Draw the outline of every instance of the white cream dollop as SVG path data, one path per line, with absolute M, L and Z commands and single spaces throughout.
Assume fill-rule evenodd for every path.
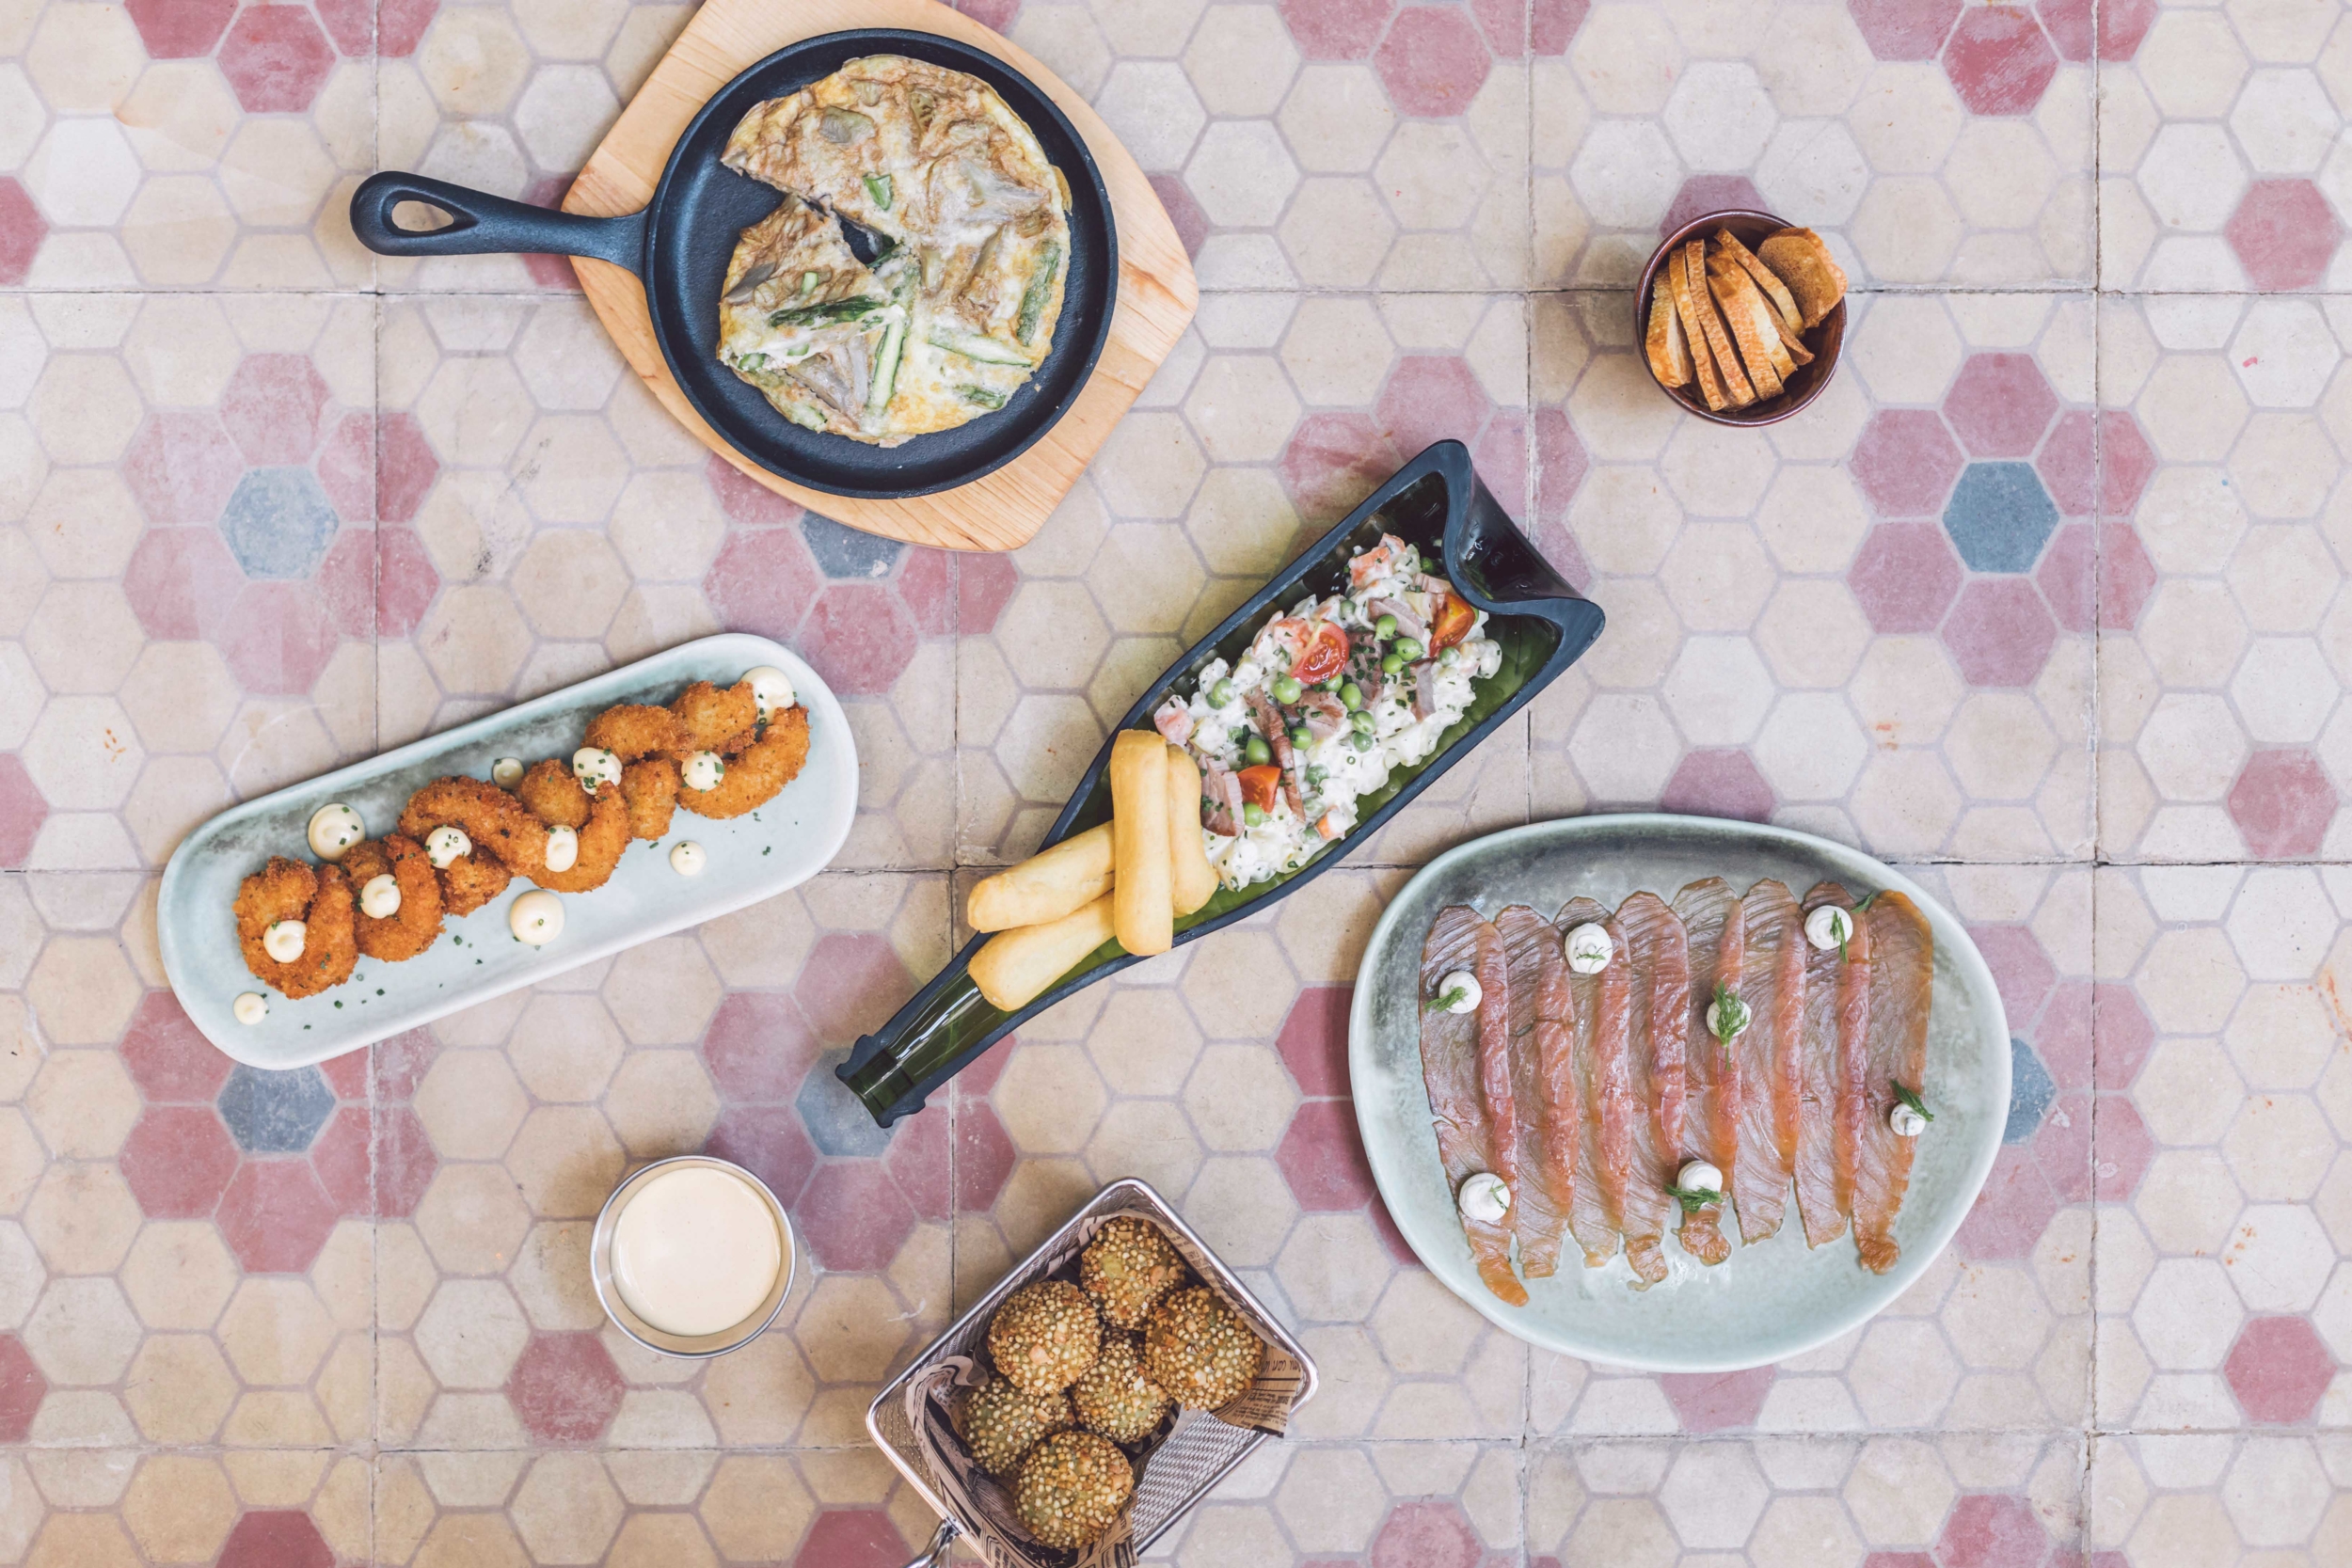
M 457 859 L 469 853 L 472 847 L 469 836 L 461 829 L 449 824 L 436 828 L 427 835 L 424 846 L 430 863 L 437 869 L 446 869 Z
M 501 788 L 512 789 L 520 782 L 525 772 L 525 766 L 519 758 L 508 756 L 496 759 L 491 768 L 491 781 Z
M 716 788 L 724 777 L 725 760 L 716 752 L 699 751 L 689 755 L 682 768 L 681 774 L 684 788 L 706 792 Z
M 1463 1180 L 1457 1195 L 1458 1209 L 1465 1221 L 1488 1225 L 1501 1225 L 1507 1215 L 1511 1201 L 1511 1190 L 1500 1178 L 1490 1173 L 1476 1173 Z
M 259 993 L 249 991 L 237 995 L 232 1004 L 232 1013 L 237 1022 L 249 1026 L 262 1022 L 268 1010 L 266 999 Z
M 1804 929 L 1807 941 L 1815 949 L 1833 950 L 1851 938 L 1852 931 L 1851 912 L 1836 905 L 1825 905 L 1812 911 L 1806 917 Z
M 1724 1184 L 1723 1173 L 1716 1165 L 1705 1161 L 1690 1161 L 1679 1168 L 1675 1185 L 1682 1192 L 1712 1192 L 1721 1194 Z
M 789 677 L 780 668 L 762 666 L 745 672 L 741 679 L 750 684 L 760 720 L 765 722 L 775 713 L 795 705 L 796 695 Z
M 583 746 L 574 753 L 571 766 L 576 778 L 584 788 L 594 794 L 605 783 L 619 784 L 622 772 L 622 765 L 616 753 L 607 749 Z
M 707 857 L 703 846 L 693 841 L 681 841 L 670 850 L 669 860 L 675 871 L 681 876 L 691 877 L 699 876 L 707 868 Z
M 565 912 L 557 895 L 545 890 L 533 890 L 517 897 L 509 909 L 510 930 L 517 940 L 533 946 L 544 945 L 557 938 L 563 927 Z
M 1746 1004 L 1735 994 L 1710 1000 L 1706 1010 L 1705 1022 L 1709 1033 L 1727 1043 L 1747 1028 L 1752 1019 L 1752 1012 Z M 1727 1000 L 1731 1015 L 1727 1020 L 1724 1014 Z
M 346 804 L 336 802 L 320 807 L 309 819 L 307 836 L 310 847 L 320 859 L 329 862 L 339 861 L 345 850 L 365 838 L 364 823 L 356 810 Z
M 1606 969 L 1613 958 L 1613 942 L 1606 927 L 1597 923 L 1584 923 L 1568 931 L 1564 946 L 1567 967 L 1574 973 L 1581 974 L 1596 974 Z
M 387 919 L 397 913 L 402 904 L 402 895 L 395 878 L 389 872 L 372 877 L 361 888 L 358 898 L 359 908 L 364 914 L 375 919 Z
M 571 869 L 578 863 L 579 844 L 577 831 L 568 826 L 557 825 L 548 829 L 548 842 L 545 855 L 546 870 L 558 873 Z
M 1922 1134 L 1928 1125 L 1926 1117 L 1908 1104 L 1899 1102 L 1889 1111 L 1888 1123 L 1891 1132 L 1900 1137 L 1915 1138 Z
M 1446 975 L 1438 987 L 1437 997 L 1440 1006 L 1456 1014 L 1472 1012 L 1483 998 L 1483 989 L 1474 974 L 1465 971 L 1457 971 Z
M 300 958 L 304 950 L 307 933 L 307 924 L 300 920 L 282 920 L 270 924 L 264 931 L 263 945 L 267 957 L 279 963 L 290 963 Z

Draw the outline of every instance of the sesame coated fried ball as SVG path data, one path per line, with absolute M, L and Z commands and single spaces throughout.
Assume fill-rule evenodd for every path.
M 1040 1395 L 1025 1393 L 1001 1378 L 992 1378 L 970 1392 L 964 1404 L 962 1432 L 967 1448 L 983 1470 L 1001 1479 L 1010 1477 L 1025 1455 L 1042 1439 L 1073 1426 L 1074 1418 L 1069 1400 L 1059 1392 Z
M 1118 1328 L 1137 1329 L 1152 1307 L 1166 1293 L 1181 1285 L 1186 1277 L 1185 1265 L 1159 1227 L 1135 1216 L 1123 1215 L 1110 1220 L 1088 1245 L 1081 1256 L 1080 1283 L 1095 1299 L 1105 1322 Z
M 1104 1437 L 1087 1432 L 1066 1432 L 1044 1440 L 1024 1461 L 1015 1490 L 1016 1513 L 1024 1526 L 1044 1545 L 1073 1550 L 1094 1540 L 1112 1525 L 1134 1489 L 1134 1472 L 1126 1456 Z
M 989 1351 L 999 1373 L 1017 1387 L 1033 1394 L 1053 1393 L 1065 1388 L 1092 1366 L 1099 1353 L 1101 1327 L 1093 1304 L 1079 1287 L 1050 1278 L 1015 1291 L 998 1310 L 988 1330 Z
M 1210 1289 L 1198 1287 L 1174 1292 L 1152 1311 L 1145 1324 L 1144 1369 L 1151 1378 L 1185 1408 L 1214 1410 L 1232 1401 L 1254 1383 L 1263 1364 L 1264 1347 L 1232 1309 Z
M 1156 1428 L 1171 1403 L 1169 1396 L 1143 1371 L 1141 1363 L 1142 1344 L 1138 1335 L 1115 1330 L 1104 1335 L 1101 1353 L 1094 1366 L 1071 1387 L 1069 1399 L 1079 1424 L 1120 1444 L 1139 1442 Z

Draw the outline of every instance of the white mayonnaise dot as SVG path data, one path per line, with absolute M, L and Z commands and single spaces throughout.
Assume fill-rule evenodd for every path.
M 670 863 L 677 874 L 688 877 L 700 876 L 707 866 L 707 855 L 703 846 L 693 841 L 682 841 L 674 847 L 669 855 Z
M 555 894 L 543 890 L 534 890 L 518 896 L 510 908 L 510 929 L 517 940 L 533 946 L 543 945 L 554 940 L 562 931 L 564 916 L 563 904 Z
M 307 835 L 310 847 L 320 859 L 330 862 L 338 861 L 346 850 L 365 837 L 364 824 L 357 812 L 346 804 L 337 802 L 322 806 L 309 819 Z
M 427 836 L 424 846 L 429 861 L 436 869 L 446 869 L 457 859 L 469 853 L 472 847 L 469 835 L 454 826 L 445 825 L 434 829 Z
M 723 758 L 715 752 L 700 751 L 689 756 L 682 768 L 682 781 L 684 787 L 698 791 L 707 791 L 716 788 L 723 778 L 726 765 Z
M 1807 915 L 1804 928 L 1806 939 L 1813 947 L 1822 950 L 1833 950 L 1851 938 L 1853 929 L 1851 911 L 1834 905 L 1825 905 L 1816 909 Z
M 1511 1200 L 1511 1190 L 1500 1178 L 1490 1173 L 1477 1173 L 1466 1179 L 1458 1191 L 1457 1199 L 1459 1211 L 1465 1220 L 1486 1225 L 1501 1225 L 1507 1215 Z
M 619 784 L 623 768 L 616 753 L 602 748 L 583 747 L 576 752 L 572 759 L 572 769 L 578 782 L 592 794 L 605 783 Z
M 361 911 L 372 918 L 386 919 L 397 913 L 402 905 L 402 896 L 395 877 L 386 872 L 370 879 L 361 888 L 358 901 Z
M 1675 1185 L 1683 1192 L 1723 1192 L 1724 1175 L 1716 1165 L 1704 1161 L 1692 1161 L 1685 1164 L 1678 1172 Z
M 1568 931 L 1564 944 L 1567 966 L 1574 974 L 1596 974 L 1606 969 L 1613 958 L 1613 942 L 1607 928 L 1598 923 L 1584 923 Z
M 232 1003 L 232 1014 L 238 1022 L 247 1025 L 255 1025 L 262 1022 L 268 1012 L 266 999 L 259 993 L 250 991 L 239 994 Z
M 1456 1014 L 1471 1012 L 1477 1007 L 1483 996 L 1483 990 L 1476 976 L 1466 971 L 1448 974 L 1438 987 L 1437 995 L 1439 1005 Z
M 509 756 L 498 758 L 492 765 L 491 781 L 501 788 L 512 789 L 520 782 L 525 772 L 525 767 L 520 759 Z
M 300 958 L 303 953 L 307 932 L 306 923 L 299 920 L 284 920 L 273 923 L 264 931 L 263 947 L 268 957 L 278 963 L 290 963 Z
M 1726 1042 L 1745 1030 L 1752 1020 L 1752 1011 L 1742 1000 L 1734 995 L 1728 998 L 1732 1016 L 1726 1021 L 1724 1016 L 1724 1000 L 1721 998 L 1709 1001 L 1705 1015 L 1706 1026 L 1710 1034 Z
M 796 696 L 789 677 L 781 669 L 763 665 L 745 672 L 742 679 L 750 684 L 760 720 L 765 722 L 775 713 L 794 706 Z
M 1923 1133 L 1928 1124 L 1924 1117 L 1908 1104 L 1897 1103 L 1890 1111 L 1888 1117 L 1889 1129 L 1897 1135 L 1907 1138 L 1917 1137 Z
M 579 852 L 579 843 L 577 832 L 569 826 L 558 825 L 548 829 L 545 861 L 548 871 L 560 873 L 571 869 L 577 863 Z

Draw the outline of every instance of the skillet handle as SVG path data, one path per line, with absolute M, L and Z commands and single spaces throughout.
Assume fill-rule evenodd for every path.
M 378 253 L 402 257 L 503 253 L 545 253 L 594 258 L 639 272 L 642 268 L 645 213 L 605 218 L 587 217 L 512 200 L 413 174 L 389 171 L 371 176 L 354 193 L 349 213 L 354 232 L 364 245 Z M 445 211 L 455 221 L 433 231 L 405 229 L 393 222 L 392 208 L 402 201 L 415 201 Z

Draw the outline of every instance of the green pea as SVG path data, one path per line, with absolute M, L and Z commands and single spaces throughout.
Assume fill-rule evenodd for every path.
M 1353 715 L 1352 721 L 1353 728 L 1360 734 L 1369 735 L 1374 733 L 1376 726 L 1373 716 L 1367 712 L 1359 712 Z
M 1277 678 L 1272 684 L 1272 693 L 1278 703 L 1295 704 L 1303 694 L 1301 683 L 1292 676 L 1286 674 Z
M 1264 765 L 1271 761 L 1271 750 L 1267 741 L 1262 736 L 1252 735 L 1246 741 L 1244 751 L 1247 761 L 1251 766 Z
M 1209 696 L 1213 705 L 1219 708 L 1227 706 L 1233 701 L 1235 694 L 1233 685 L 1230 679 L 1220 679 L 1212 687 Z
M 1318 787 L 1328 778 L 1328 769 L 1323 766 L 1317 765 L 1309 768 L 1306 771 L 1306 781 L 1310 787 Z
M 1263 824 L 1267 817 L 1264 810 L 1254 802 L 1245 803 L 1243 814 L 1244 821 L 1247 826 L 1254 827 Z
M 1393 615 L 1384 613 L 1378 617 L 1374 628 L 1375 637 L 1384 640 L 1393 637 L 1397 633 L 1398 623 Z
M 1359 687 L 1354 682 L 1348 682 L 1340 687 L 1339 695 L 1343 705 L 1351 711 L 1359 710 L 1363 705 L 1363 695 Z
M 1402 672 L 1406 664 L 1405 659 L 1399 653 L 1391 652 L 1382 657 L 1381 667 L 1385 674 L 1393 675 Z
M 1422 642 L 1410 638 L 1402 638 L 1396 642 L 1394 652 L 1408 663 L 1419 660 L 1422 657 L 1424 650 Z
M 1375 743 L 1374 736 L 1359 729 L 1349 736 L 1350 745 L 1358 752 L 1369 751 Z
M 1304 748 L 1311 742 L 1311 732 L 1302 724 L 1292 728 L 1289 732 L 1290 737 L 1295 747 Z

